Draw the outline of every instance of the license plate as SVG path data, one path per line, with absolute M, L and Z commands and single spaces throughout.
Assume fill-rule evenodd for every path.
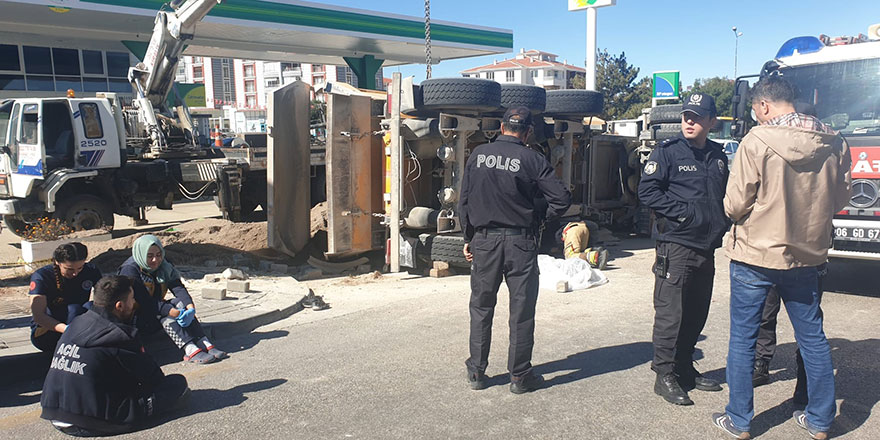
M 836 227 L 834 230 L 834 238 L 840 240 L 859 241 L 876 242 L 880 242 L 880 228 L 847 227 Z

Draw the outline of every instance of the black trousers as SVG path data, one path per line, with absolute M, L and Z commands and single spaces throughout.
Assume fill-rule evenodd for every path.
M 188 385 L 185 377 L 179 374 L 172 374 L 164 377 L 152 394 L 139 398 L 137 402 L 142 414 L 138 424 L 148 423 L 156 417 L 164 413 L 177 409 L 180 405 L 185 403 L 184 398 L 188 389 Z M 94 437 L 123 434 L 132 430 L 128 427 L 119 425 L 116 429 L 112 428 L 100 430 L 88 429 L 77 426 L 62 427 L 52 424 L 56 429 L 68 435 L 79 437 Z
M 690 248 L 676 243 L 657 241 L 656 250 L 654 299 L 655 317 L 653 331 L 654 357 L 651 368 L 660 375 L 675 372 L 677 365 L 690 367 L 697 340 L 707 320 L 712 293 L 715 269 L 713 251 Z M 658 274 L 658 263 L 665 258 L 667 262 L 667 271 Z
M 473 260 L 471 276 L 470 323 L 470 358 L 465 362 L 469 372 L 485 372 L 488 365 L 488 358 L 491 341 L 492 324 L 498 291 L 502 278 L 506 281 L 510 300 L 508 370 L 512 376 L 523 376 L 531 371 L 531 359 L 534 342 L 535 309 L 538 295 L 538 279 L 537 248 L 534 234 L 522 230 L 516 235 L 506 233 L 514 230 L 482 230 L 477 232 L 470 244 Z

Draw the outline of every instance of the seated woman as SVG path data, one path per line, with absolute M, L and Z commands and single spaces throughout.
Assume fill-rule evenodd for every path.
M 89 300 L 93 286 L 101 277 L 101 273 L 95 265 L 85 262 L 88 255 L 87 248 L 81 243 L 75 242 L 63 244 L 56 248 L 53 255 L 53 263 L 38 269 L 31 277 L 29 294 L 32 314 L 31 341 L 34 346 L 44 352 L 53 352 L 61 335 L 73 319 L 86 311 L 84 306 Z
M 159 323 L 175 344 L 185 352 L 184 361 L 199 363 L 209 363 L 229 357 L 226 353 L 214 347 L 205 335 L 199 322 L 195 317 L 195 307 L 191 297 L 181 280 L 179 272 L 165 258 L 165 252 L 160 240 L 153 235 L 140 236 L 133 244 L 132 256 L 121 265 L 118 274 L 132 277 L 136 300 L 141 307 L 141 298 L 150 297 L 154 304 L 145 304 L 147 310 L 157 310 Z M 173 297 L 165 300 L 169 289 Z M 138 319 L 142 320 L 145 316 L 141 315 Z M 139 324 L 140 329 L 146 327 Z

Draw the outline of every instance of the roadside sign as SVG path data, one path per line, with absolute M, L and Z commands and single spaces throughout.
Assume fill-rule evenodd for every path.
M 680 71 L 662 71 L 662 72 L 653 72 L 653 93 L 652 98 L 656 99 L 671 98 L 680 98 L 680 93 L 679 85 L 680 83 Z
M 568 10 L 573 11 L 584 10 L 588 8 L 596 8 L 600 7 L 613 6 L 616 4 L 616 0 L 568 0 Z

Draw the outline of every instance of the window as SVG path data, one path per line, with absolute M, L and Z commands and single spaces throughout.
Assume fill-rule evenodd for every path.
M 244 68 L 244 76 L 247 77 L 254 77 L 255 75 L 255 66 L 251 64 L 249 65 L 245 65 Z
M 200 80 L 204 80 L 204 71 L 202 66 L 194 66 L 193 69 L 193 79 L 196 81 Z
M 54 73 L 57 75 L 81 75 L 79 54 L 76 49 L 66 49 L 52 48 L 52 56 L 54 68 Z
M 279 80 L 276 78 L 268 78 L 265 83 L 267 88 L 278 87 L 279 85 Z
M 112 78 L 108 80 L 108 87 L 110 92 L 126 93 L 132 93 L 132 87 L 128 80 L 124 79 L 114 79 Z
M 23 46 L 23 50 L 26 70 L 26 73 L 31 74 L 53 74 L 52 68 L 50 49 L 46 47 Z
M 195 63 L 199 63 L 199 64 L 203 63 L 203 57 L 199 56 L 193 56 L 192 58 L 192 62 Z
M 37 104 L 26 104 L 24 108 L 21 127 L 20 140 L 21 144 L 38 145 L 38 108 Z
M 515 80 L 515 72 L 511 70 L 506 72 L 506 81 L 509 82 L 514 82 Z
M 19 53 L 17 45 L 0 44 L 0 70 L 12 71 L 21 72 L 21 67 Z
M 94 78 L 85 77 L 83 80 L 83 91 L 88 92 L 102 92 L 108 90 L 108 84 L 106 78 Z
M 83 73 L 85 74 L 104 75 L 105 71 L 104 68 L 103 57 L 101 51 L 86 50 L 82 50 L 82 63 Z
M 257 107 L 256 106 L 256 96 L 250 95 L 246 97 L 246 107 L 251 108 Z
M 256 84 L 255 86 L 256 81 L 254 80 L 247 80 L 244 82 L 245 88 L 245 92 L 248 93 L 255 93 L 256 91 Z
M 539 73 L 539 71 L 537 70 L 532 70 L 531 73 L 531 77 L 533 78 L 537 78 Z
M 130 65 L 129 55 L 127 53 L 115 52 L 106 52 L 106 60 L 108 76 L 115 77 L 122 77 L 127 78 L 128 72 Z
M 23 75 L 18 75 L 0 74 L 0 90 L 25 90 L 25 80 Z
M 82 122 L 85 132 L 86 137 L 91 139 L 103 137 L 103 131 L 101 123 L 98 105 L 94 103 L 80 103 L 79 108 L 81 115 Z
M 61 92 L 65 92 L 70 89 L 77 91 L 83 91 L 82 82 L 81 77 L 77 77 L 55 76 L 55 91 Z
M 486 72 L 486 79 L 494 80 L 494 72 L 493 72 L 489 71 L 491 72 Z
M 0 145 L 6 145 L 6 137 L 10 119 L 13 103 L 10 101 L 0 106 Z
M 27 89 L 30 91 L 55 91 L 53 76 L 45 76 L 27 75 L 26 80 Z

